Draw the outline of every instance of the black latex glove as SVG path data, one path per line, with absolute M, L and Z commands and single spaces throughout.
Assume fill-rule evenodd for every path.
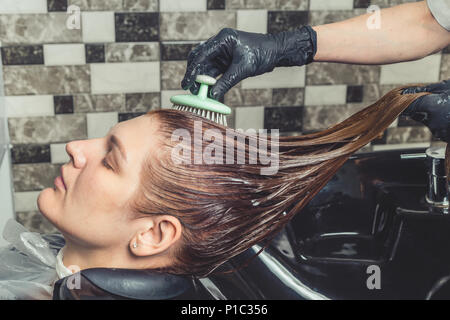
M 431 92 L 431 94 L 420 97 L 413 102 L 408 107 L 402 114 L 406 115 L 417 121 L 421 122 L 427 126 L 435 137 L 446 142 L 450 143 L 450 80 L 444 80 L 444 81 L 426 86 L 412 87 L 407 88 L 402 91 L 402 94 L 425 92 Z
M 219 101 L 228 90 L 243 79 L 272 71 L 275 67 L 286 66 L 301 66 L 312 62 L 317 49 L 317 34 L 310 26 L 303 26 L 295 30 L 282 32 L 277 34 L 269 34 L 251 33 L 228 28 L 223 29 L 215 36 L 194 48 L 189 54 L 187 68 L 184 78 L 181 83 L 182 88 L 186 90 L 189 88 L 192 93 L 197 94 L 199 86 L 194 80 L 198 74 L 204 74 L 214 77 L 224 74 L 211 89 L 210 96 Z

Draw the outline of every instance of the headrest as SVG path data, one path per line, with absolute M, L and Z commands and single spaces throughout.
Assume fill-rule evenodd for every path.
M 194 284 L 190 279 L 186 277 L 157 272 L 149 270 L 119 269 L 115 268 L 94 268 L 83 270 L 75 274 L 57 281 L 54 288 L 53 299 L 58 300 L 103 300 L 128 299 L 153 300 L 174 299 L 194 288 Z

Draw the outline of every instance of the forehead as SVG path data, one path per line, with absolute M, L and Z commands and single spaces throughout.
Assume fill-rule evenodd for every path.
M 146 114 L 117 124 L 110 130 L 110 133 L 116 135 L 117 137 L 122 143 L 130 161 L 137 160 L 137 161 L 141 160 L 148 151 L 157 146 L 158 130 L 158 123 L 155 117 Z

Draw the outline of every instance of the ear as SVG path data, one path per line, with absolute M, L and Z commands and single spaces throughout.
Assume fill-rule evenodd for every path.
M 163 215 L 159 216 L 151 216 L 142 220 L 143 224 L 141 229 L 134 235 L 129 244 L 129 247 L 132 253 L 137 256 L 149 256 L 161 253 L 170 248 L 181 236 L 182 228 L 180 221 L 176 217 L 169 215 Z

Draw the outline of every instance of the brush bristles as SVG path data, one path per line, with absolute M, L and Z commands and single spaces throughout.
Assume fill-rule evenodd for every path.
M 222 114 L 219 113 L 197 108 L 183 105 L 179 105 L 173 104 L 173 109 L 190 112 L 196 114 L 209 120 L 211 120 L 221 125 L 227 126 L 226 116 Z

